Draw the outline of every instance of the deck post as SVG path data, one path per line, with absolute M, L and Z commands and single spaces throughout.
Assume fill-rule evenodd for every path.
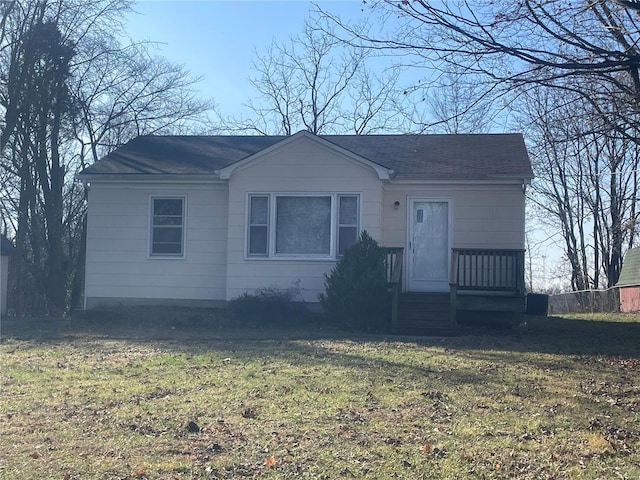
M 449 308 L 450 316 L 450 326 L 454 329 L 458 327 L 457 322 L 457 284 L 453 283 L 455 284 L 450 284 L 450 304 Z
M 450 304 L 449 308 L 450 320 L 450 324 L 451 328 L 457 328 L 457 299 L 458 277 L 459 255 L 457 250 L 453 249 L 452 252 L 449 280 L 450 292 Z
M 391 332 L 396 333 L 398 329 L 398 317 L 400 296 L 402 291 L 403 250 L 403 248 L 386 248 L 387 253 L 385 259 L 385 265 L 388 277 L 388 284 L 391 290 Z
M 396 285 L 392 289 L 392 301 L 391 324 L 391 333 L 397 333 L 398 318 L 399 290 Z

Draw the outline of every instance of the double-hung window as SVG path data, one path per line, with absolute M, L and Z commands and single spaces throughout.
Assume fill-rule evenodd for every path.
M 249 239 L 248 250 L 250 255 L 263 256 L 268 255 L 269 241 L 269 204 L 270 200 L 269 196 L 263 195 L 251 195 L 249 198 L 249 222 L 248 231 Z
M 247 216 L 247 253 L 249 257 L 287 257 L 310 258 L 334 258 L 343 254 L 346 249 L 356 243 L 359 230 L 359 196 L 352 194 L 328 194 L 306 195 L 280 194 L 250 194 Z
M 338 195 L 338 207 L 337 252 L 338 256 L 342 256 L 346 250 L 352 246 L 357 242 L 359 234 L 359 207 L 358 196 L 352 195 Z
M 185 198 L 183 197 L 151 197 L 150 256 L 157 257 L 182 257 L 184 253 Z

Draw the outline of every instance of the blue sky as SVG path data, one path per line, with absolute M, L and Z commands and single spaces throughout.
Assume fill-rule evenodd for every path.
M 136 13 L 128 17 L 128 34 L 135 40 L 150 40 L 158 43 L 158 53 L 173 62 L 183 64 L 195 75 L 205 77 L 199 86 L 204 97 L 214 99 L 224 114 L 235 113 L 250 96 L 252 92 L 248 79 L 255 50 L 265 49 L 274 39 L 281 41 L 301 32 L 304 21 L 313 7 L 313 3 L 306 1 L 278 1 L 148 0 L 135 3 Z M 361 0 L 316 2 L 323 8 L 348 20 L 357 20 L 363 17 L 365 8 Z

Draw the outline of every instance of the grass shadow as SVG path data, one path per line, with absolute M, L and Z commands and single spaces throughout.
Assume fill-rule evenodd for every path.
M 80 338 L 124 340 L 139 343 L 161 343 L 167 348 L 183 351 L 213 347 L 230 342 L 257 342 L 267 340 L 281 341 L 326 339 L 359 342 L 391 341 L 399 343 L 440 346 L 452 349 L 512 352 L 531 352 L 566 355 L 598 356 L 602 355 L 632 358 L 640 357 L 640 315 L 600 315 L 561 317 L 548 317 L 528 316 L 526 325 L 511 328 L 469 327 L 463 328 L 458 336 L 446 337 L 404 336 L 363 334 L 339 330 L 308 319 L 303 322 L 282 327 L 251 324 L 237 326 L 219 311 L 206 309 L 186 309 L 165 312 L 163 316 L 129 314 L 120 316 L 104 314 L 75 318 L 30 318 L 4 317 L 0 323 L 0 342 L 17 341 L 55 344 Z

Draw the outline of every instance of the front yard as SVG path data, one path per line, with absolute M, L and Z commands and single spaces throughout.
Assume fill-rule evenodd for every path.
M 561 318 L 530 318 L 528 327 L 510 331 L 470 331 L 453 338 L 423 338 L 359 336 L 312 328 L 307 331 L 220 327 L 202 320 L 189 327 L 185 322 L 104 322 L 72 320 L 3 320 L 0 350 L 0 479 L 134 479 L 299 478 L 585 479 L 640 478 L 640 315 Z

